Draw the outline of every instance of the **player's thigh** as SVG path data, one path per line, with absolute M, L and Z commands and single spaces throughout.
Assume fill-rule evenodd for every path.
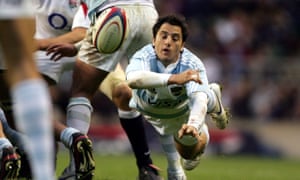
M 117 88 L 118 88 L 118 84 L 119 85 L 126 82 L 126 80 L 125 73 L 120 64 L 118 64 L 115 70 L 115 71 L 109 73 L 107 77 L 105 79 L 101 84 L 99 88 L 100 91 L 104 93 L 107 97 L 112 100 L 113 91 Z
M 74 97 L 80 96 L 84 96 L 90 99 L 92 99 L 100 84 L 105 78 L 107 76 L 108 72 L 100 70 L 95 67 L 85 63 L 85 62 L 80 61 L 76 60 L 73 72 L 73 76 L 71 88 L 71 95 Z
M 30 56 L 34 47 L 33 39 L 32 38 L 34 34 L 35 26 L 34 15 L 34 11 L 32 11 L 32 5 L 33 5 L 31 1 L 23 0 L 18 1 L 0 0 L 1 7 L 0 16 L 0 45 L 1 43 L 5 54 L 7 65 L 9 67 L 15 66 L 15 63 L 20 61 L 22 56 Z
M 74 65 L 75 61 L 75 57 L 70 57 L 72 58 L 66 57 L 62 58 L 60 61 L 56 62 L 50 60 L 50 57 L 45 55 L 45 52 L 38 51 L 40 52 L 36 53 L 36 62 L 38 69 L 39 72 L 45 77 L 50 80 L 51 84 L 57 84 L 61 78 L 64 72 L 68 71 L 73 70 Z
M 127 18 L 131 21 L 128 22 L 128 33 L 131 36 L 127 37 L 127 38 L 129 42 L 124 42 L 123 48 L 127 49 L 126 50 L 125 52 L 127 57 L 129 58 L 139 49 L 148 44 L 152 42 L 152 28 L 156 21 L 158 17 L 157 11 L 152 7 L 148 6 L 139 6 L 131 5 L 133 6 L 128 6 L 122 7 L 125 9 Z

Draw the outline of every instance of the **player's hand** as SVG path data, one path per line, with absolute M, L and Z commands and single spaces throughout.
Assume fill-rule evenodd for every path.
M 178 132 L 178 138 L 181 138 L 185 135 L 190 135 L 197 138 L 199 135 L 199 133 L 197 129 L 193 126 L 187 125 L 188 124 L 183 124 L 181 128 Z
M 199 71 L 195 70 L 190 70 L 192 69 L 188 70 L 187 70 L 179 74 L 172 74 L 169 79 L 168 82 L 168 84 L 175 84 L 182 85 L 190 81 L 194 81 L 201 84 L 203 82 L 200 80 L 200 76 Z
M 74 44 L 66 43 L 59 43 L 57 44 L 53 44 L 49 46 L 46 50 L 47 53 L 45 54 L 49 55 L 51 54 L 50 60 L 57 61 L 63 57 L 72 57 L 76 56 L 76 55 L 78 51 Z

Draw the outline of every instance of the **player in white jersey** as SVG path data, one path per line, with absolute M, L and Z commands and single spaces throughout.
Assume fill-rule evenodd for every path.
M 83 5 L 81 7 L 77 0 L 40 0 L 35 3 L 37 9 L 36 16 L 36 29 L 35 38 L 37 41 L 38 51 L 35 53 L 39 70 L 50 86 L 50 88 L 57 84 L 64 72 L 72 69 L 76 58 L 69 58 L 65 57 L 60 61 L 55 62 L 51 60 L 51 56 L 47 54 L 46 49 L 52 44 L 60 42 L 61 43 L 77 43 L 83 39 L 90 24 L 90 20 L 86 15 L 87 11 L 87 7 Z M 56 140 L 62 141 L 65 146 L 70 149 L 70 158 L 74 160 L 72 164 L 74 168 L 73 176 L 72 177 L 76 179 L 91 179 L 95 168 L 95 162 L 92 153 L 92 142 L 86 135 L 86 133 L 80 133 L 80 131 L 71 127 L 67 127 L 63 124 L 57 121 L 54 121 L 55 134 Z
M 153 43 L 144 47 L 133 55 L 126 70 L 127 80 L 134 93 L 129 106 L 136 109 L 144 114 L 159 134 L 163 149 L 167 155 L 168 165 L 168 179 L 176 179 L 185 180 L 186 176 L 184 170 L 190 170 L 196 167 L 209 141 L 209 135 L 207 126 L 205 122 L 206 113 L 211 114 L 215 121 L 217 126 L 221 129 L 225 128 L 228 122 L 228 115 L 221 103 L 221 97 L 220 86 L 216 84 L 209 85 L 204 65 L 198 57 L 183 46 L 188 35 L 187 28 L 184 18 L 173 15 L 169 15 L 159 19 L 153 27 Z M 180 156 L 184 159 L 182 168 L 180 161 Z M 176 141 L 174 142 L 174 136 Z
M 4 64 L 7 68 L 5 75 L 6 81 L 10 88 L 10 92 L 14 103 L 14 110 L 15 122 L 19 130 L 25 133 L 27 138 L 23 139 L 25 142 L 27 152 L 28 152 L 33 172 L 33 178 L 36 180 L 52 180 L 55 178 L 54 161 L 54 153 L 52 126 L 52 106 L 48 91 L 47 86 L 39 74 L 32 56 L 35 46 L 32 38 L 34 31 L 34 21 L 31 1 L 23 0 L 18 1 L 4 0 L 0 0 L 0 44 L 4 60 Z M 6 159 L 2 159 L 1 168 L 1 179 L 17 179 L 18 172 L 13 172 L 14 166 L 8 165 Z M 1 158 L 8 152 L 3 150 Z M 3 75 L 3 71 L 0 73 Z
M 75 65 L 72 90 L 72 96 L 68 108 L 68 116 L 67 123 L 68 125 L 79 129 L 83 132 L 87 132 L 90 124 L 91 108 L 90 101 L 101 82 L 100 90 L 112 100 L 119 109 L 119 115 L 121 124 L 127 135 L 131 143 L 136 158 L 139 171 L 139 179 L 160 179 L 157 170 L 152 164 L 146 138 L 142 116 L 137 112 L 131 110 L 128 106 L 129 100 L 131 96 L 131 91 L 125 81 L 125 75 L 119 65 L 115 71 L 116 65 L 121 59 L 130 57 L 133 52 L 151 41 L 151 28 L 157 17 L 157 13 L 155 9 L 152 1 L 136 1 L 128 0 L 126 1 L 99 1 L 94 3 L 101 3 L 96 5 L 86 0 L 89 11 L 88 12 L 90 18 L 95 20 L 97 16 L 101 16 L 102 10 L 115 6 L 125 9 L 127 17 L 130 23 L 128 31 L 130 35 L 119 50 L 111 54 L 100 54 L 90 41 L 91 37 L 91 31 L 89 30 L 87 35 L 82 44 L 79 54 L 79 59 Z M 52 47 L 55 49 L 65 48 L 58 44 Z M 78 72 L 87 71 L 83 74 Z M 97 65 L 98 63 L 103 65 Z M 81 74 L 82 76 L 77 76 Z
M 47 55 L 46 49 L 52 44 L 60 42 L 61 43 L 76 43 L 80 41 L 84 38 L 86 31 L 90 24 L 89 20 L 84 13 L 87 9 L 79 4 L 73 0 L 40 0 L 35 2 L 36 12 L 35 16 L 36 22 L 36 31 L 34 36 L 37 41 L 37 47 L 38 51 L 34 54 L 37 60 L 37 64 L 40 72 L 45 76 L 50 84 L 57 84 L 60 79 L 62 74 L 66 71 L 71 70 L 75 61 L 75 57 L 69 58 L 65 58 L 61 61 L 55 62 L 51 60 L 49 55 Z M 80 13 L 79 12 L 75 18 L 75 15 L 78 9 Z

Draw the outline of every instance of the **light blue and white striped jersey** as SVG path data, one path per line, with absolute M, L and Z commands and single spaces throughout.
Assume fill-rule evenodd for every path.
M 206 70 L 201 60 L 195 55 L 187 49 L 185 48 L 177 62 L 166 67 L 158 60 L 153 47 L 150 44 L 137 51 L 131 59 L 129 64 L 126 70 L 126 74 L 130 72 L 137 71 L 149 71 L 158 73 L 171 74 L 177 74 L 185 71 L 191 69 L 198 70 L 202 84 L 197 83 L 193 81 L 189 82 L 184 85 L 171 85 L 164 87 L 155 88 L 147 89 L 135 89 L 130 104 L 131 107 L 136 109 L 144 114 L 152 117 L 158 119 L 170 119 L 185 115 L 187 113 L 190 111 L 189 104 L 189 98 L 192 98 L 192 93 L 198 92 L 202 92 L 209 93 L 208 78 L 207 80 Z
M 154 7 L 154 5 L 153 0 L 80 0 L 87 5 L 88 9 L 88 15 L 91 20 L 94 14 L 95 13 L 99 12 L 109 7 L 120 5 L 141 4 L 139 5 L 149 5 Z

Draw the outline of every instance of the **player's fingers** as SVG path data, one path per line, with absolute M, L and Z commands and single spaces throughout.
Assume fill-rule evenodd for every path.
M 193 71 L 192 76 L 191 74 L 191 79 L 196 82 L 201 84 L 202 82 L 200 78 L 200 75 L 198 71 Z
M 49 55 L 52 53 L 53 53 L 57 52 L 58 48 L 59 47 L 49 47 L 48 49 L 47 47 L 46 54 Z
M 196 137 L 198 133 L 197 129 L 191 126 L 190 126 L 186 128 L 184 134 L 192 135 L 192 136 Z
M 192 128 L 188 127 L 187 129 L 186 127 L 185 133 L 188 134 L 192 134 L 193 130 L 192 132 Z
M 53 61 L 57 61 L 59 58 L 60 54 L 58 53 L 53 52 L 51 58 L 49 58 Z
M 183 132 L 181 128 L 178 132 L 178 138 L 182 138 L 183 134 Z
M 181 138 L 185 133 L 187 126 L 186 124 L 183 124 L 181 128 L 178 132 L 178 137 Z
M 56 61 L 60 60 L 63 56 L 64 55 L 58 54 L 57 54 L 55 58 L 52 60 Z
M 178 132 L 178 137 L 180 138 L 184 135 L 185 131 L 185 128 L 183 126 Z
M 193 136 L 197 138 L 199 136 L 199 132 L 195 129 L 194 128 L 192 135 L 193 133 Z
M 47 51 L 53 51 L 60 46 L 57 44 L 51 44 L 53 45 L 49 45 L 46 50 Z

